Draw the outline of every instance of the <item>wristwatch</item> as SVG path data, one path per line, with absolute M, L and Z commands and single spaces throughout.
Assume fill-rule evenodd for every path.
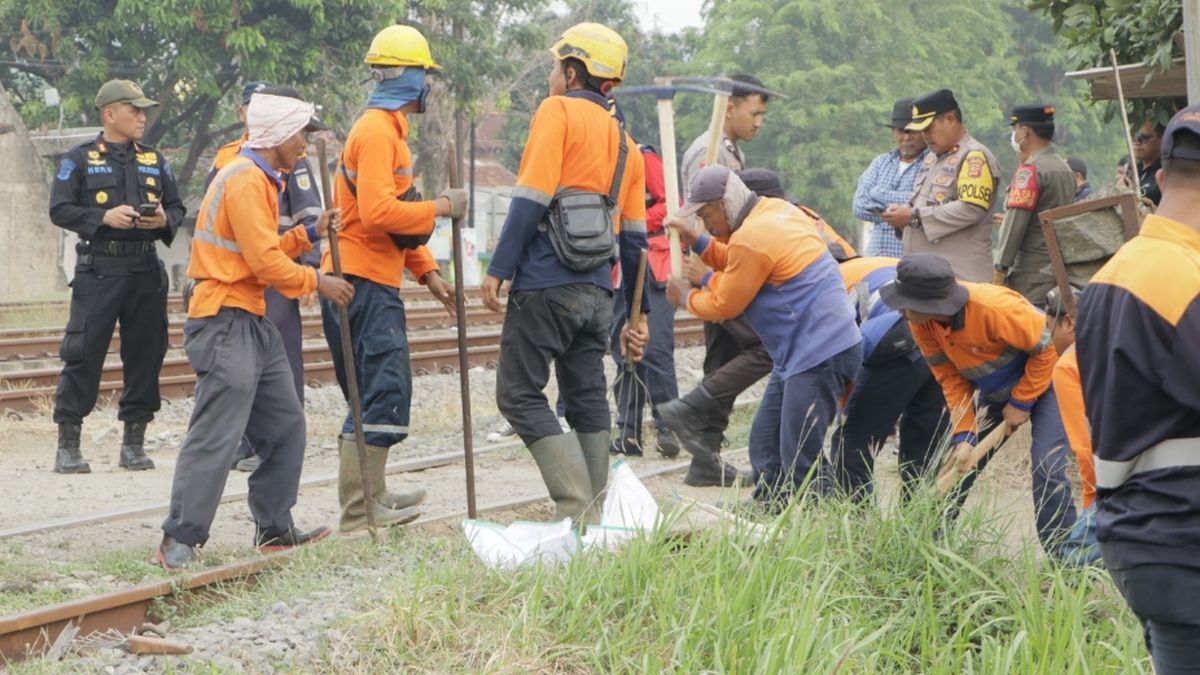
M 911 215 L 909 223 L 909 227 L 916 229 L 920 228 L 922 224 L 919 213 L 920 212 L 916 209 L 911 210 Z

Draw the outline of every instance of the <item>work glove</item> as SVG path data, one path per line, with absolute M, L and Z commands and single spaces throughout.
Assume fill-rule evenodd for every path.
M 465 216 L 468 202 L 468 194 L 466 190 L 461 188 L 448 188 L 439 195 L 439 198 L 446 198 L 450 204 L 450 213 L 448 214 L 451 219 L 459 219 Z

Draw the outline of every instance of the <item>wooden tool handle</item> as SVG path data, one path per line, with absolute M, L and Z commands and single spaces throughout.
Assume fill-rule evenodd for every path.
M 640 324 L 640 320 L 642 315 L 642 298 L 643 298 L 647 264 L 647 251 L 644 249 L 640 251 L 637 278 L 634 286 L 633 303 L 631 310 L 630 320 L 630 324 L 636 328 Z
M 964 475 L 975 467 L 982 458 L 998 446 L 1008 435 L 1007 425 L 1003 421 L 980 442 L 972 448 L 966 459 L 967 471 L 960 471 L 957 453 L 952 452 L 943 466 L 937 477 L 937 490 L 940 495 L 945 495 Z

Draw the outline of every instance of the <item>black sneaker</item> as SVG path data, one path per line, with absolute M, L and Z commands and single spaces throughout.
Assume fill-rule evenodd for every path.
M 168 535 L 165 535 L 156 552 L 155 561 L 167 571 L 180 571 L 188 569 L 197 561 L 199 556 L 194 547 L 186 545 L 174 539 Z
M 664 428 L 657 429 L 656 440 L 656 445 L 659 453 L 664 457 L 669 459 L 677 457 L 681 451 L 681 447 L 676 436 L 671 430 Z
M 635 457 L 639 457 L 643 456 L 643 451 L 639 441 L 635 438 L 626 438 L 618 440 L 613 440 L 610 446 L 610 455 L 623 455 Z
M 261 552 L 275 552 L 318 541 L 330 535 L 332 531 L 328 528 L 323 526 L 304 533 L 293 526 L 285 530 L 268 529 L 256 528 L 256 532 L 254 545 Z

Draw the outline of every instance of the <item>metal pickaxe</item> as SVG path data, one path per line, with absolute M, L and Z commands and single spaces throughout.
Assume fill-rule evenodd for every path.
M 687 76 L 655 78 L 655 85 L 622 86 L 613 90 L 613 95 L 652 95 L 656 97 L 660 136 L 660 143 L 663 159 L 667 218 L 671 217 L 679 209 L 680 191 L 675 140 L 673 98 L 676 93 L 696 93 L 714 96 L 713 110 L 709 128 L 709 141 L 707 150 L 706 165 L 715 164 L 719 150 L 720 135 L 729 98 L 735 87 L 773 96 L 782 96 L 768 89 L 726 78 Z M 683 274 L 683 264 L 679 236 L 675 230 L 668 229 L 672 275 L 679 279 Z

